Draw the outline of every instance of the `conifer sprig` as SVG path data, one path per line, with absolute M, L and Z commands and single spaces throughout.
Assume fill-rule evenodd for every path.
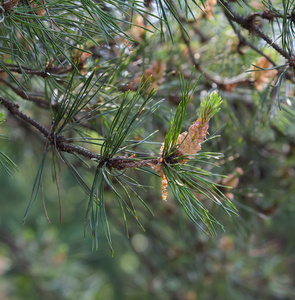
M 179 74 L 179 77 L 181 89 L 182 99 L 176 110 L 174 117 L 172 117 L 172 112 L 171 115 L 170 122 L 168 131 L 166 135 L 162 151 L 163 156 L 168 157 L 174 154 L 177 149 L 176 148 L 178 136 L 180 135 L 182 129 L 183 123 L 187 114 L 187 106 L 195 89 L 200 80 L 202 75 L 198 78 L 194 85 L 192 83 L 192 79 L 193 71 L 189 80 L 187 83 L 182 74 Z
M 174 117 L 170 121 L 170 126 L 163 145 L 162 145 L 157 163 L 150 166 L 160 175 L 162 182 L 162 199 L 167 200 L 168 195 L 167 188 L 170 187 L 175 197 L 191 220 L 203 230 L 212 235 L 215 233 L 214 224 L 224 228 L 212 215 L 199 199 L 199 197 L 209 199 L 222 208 L 227 212 L 235 213 L 235 207 L 230 201 L 217 187 L 214 181 L 204 177 L 215 177 L 209 172 L 193 166 L 189 169 L 186 164 L 189 160 L 194 158 L 201 149 L 201 145 L 205 139 L 208 132 L 209 124 L 209 120 L 219 111 L 222 100 L 218 93 L 214 92 L 207 94 L 206 98 L 201 101 L 197 120 L 189 127 L 189 132 L 184 132 L 180 134 L 183 122 L 186 115 L 186 106 L 197 84 L 191 86 L 191 79 L 187 85 L 182 75 L 180 79 L 182 90 L 182 100 L 177 109 Z M 210 153 L 210 157 L 219 157 L 219 154 L 215 154 Z
M 121 209 L 123 218 L 125 225 L 127 235 L 128 231 L 126 212 L 128 212 L 143 230 L 145 229 L 139 220 L 133 198 L 137 199 L 151 214 L 152 212 L 146 203 L 136 191 L 136 188 L 145 188 L 138 181 L 117 170 L 124 169 L 123 165 L 127 162 L 132 160 L 124 157 L 116 156 L 121 152 L 129 153 L 126 151 L 137 143 L 132 140 L 128 140 L 131 134 L 138 129 L 143 122 L 159 107 L 161 101 L 153 103 L 152 97 L 156 91 L 152 90 L 147 94 L 150 85 L 142 80 L 136 92 L 129 91 L 124 94 L 120 105 L 113 116 L 110 117 L 111 121 L 110 126 L 106 134 L 106 137 L 101 145 L 100 157 L 90 193 L 86 211 L 85 222 L 85 232 L 88 226 L 91 231 L 94 244 L 92 245 L 97 247 L 98 237 L 98 228 L 102 225 L 106 238 L 113 253 L 111 236 L 109 227 L 103 190 L 104 186 L 108 186 L 117 200 Z M 86 191 L 90 191 L 81 176 L 79 175 L 71 165 L 72 171 L 78 181 Z M 140 166 L 141 160 L 137 165 L 135 159 L 133 167 Z M 141 141 L 136 144 L 144 143 L 146 141 Z

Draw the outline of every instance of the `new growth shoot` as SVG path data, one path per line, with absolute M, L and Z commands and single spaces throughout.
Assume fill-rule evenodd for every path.
M 168 195 L 167 188 L 168 182 L 163 170 L 166 162 L 178 163 L 185 164 L 189 159 L 193 159 L 197 153 L 201 150 L 201 145 L 207 136 L 209 125 L 209 120 L 219 111 L 222 100 L 220 96 L 218 96 L 217 92 L 213 92 L 207 95 L 206 99 L 203 98 L 202 102 L 201 102 L 197 120 L 193 122 L 188 131 L 185 131 L 178 135 L 175 144 L 175 136 L 173 136 L 167 148 L 167 138 L 161 148 L 158 160 L 158 164 L 151 166 L 160 174 L 162 181 L 162 199 L 166 200 Z M 183 113 L 190 97 L 188 93 L 187 93 L 179 106 Z M 182 126 L 183 119 L 179 118 L 181 124 L 177 124 Z M 175 118 L 176 120 L 177 112 Z
M 206 98 L 201 103 L 199 111 L 198 118 L 189 128 L 189 132 L 185 131 L 178 136 L 177 143 L 180 146 L 176 152 L 176 157 L 185 156 L 189 159 L 194 158 L 195 154 L 201 150 L 201 145 L 205 139 L 208 132 L 209 124 L 209 120 L 220 110 L 219 106 L 223 102 L 216 92 L 213 92 L 209 95 L 208 93 Z M 186 161 L 185 159 L 180 162 L 185 163 Z

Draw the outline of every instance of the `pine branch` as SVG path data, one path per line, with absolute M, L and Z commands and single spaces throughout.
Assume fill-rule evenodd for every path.
M 228 2 L 223 0 L 220 0 L 220 1 L 224 7 L 229 11 L 227 12 L 225 11 L 229 18 L 240 25 L 251 33 L 254 33 L 263 39 L 268 44 L 289 61 L 291 60 L 291 59 L 290 55 L 277 44 L 268 36 L 254 23 L 256 15 L 257 14 L 251 14 L 246 17 L 244 17 L 240 15 L 233 11 Z
M 14 72 L 19 74 L 26 73 L 26 74 L 39 76 L 43 78 L 45 78 L 53 74 L 56 75 L 60 75 L 68 73 L 74 70 L 72 64 L 71 66 L 63 67 L 65 66 L 59 67 L 54 66 L 52 67 L 47 67 L 46 66 L 45 71 L 34 70 L 26 67 L 20 67 L 16 65 L 14 65 L 4 64 L 8 67 L 9 71 Z M 0 73 L 5 72 L 7 72 L 5 70 L 0 68 Z
M 158 163 L 158 159 L 150 159 L 137 161 L 135 160 L 129 160 L 125 158 L 116 157 L 108 161 L 107 166 L 110 169 L 115 168 L 113 169 L 121 170 L 129 168 L 134 168 L 145 167 L 157 164 Z
M 267 20 L 272 21 L 276 18 L 283 18 L 283 15 L 282 15 L 277 12 L 266 9 L 262 12 L 256 12 L 248 15 L 248 18 L 254 18 L 258 16 L 259 17 Z M 293 20 L 295 15 L 293 11 L 291 14 L 287 14 L 286 18 L 289 19 Z
M 18 105 L 7 100 L 1 97 L 0 98 L 0 104 L 1 104 L 6 107 L 11 114 L 20 118 L 26 122 L 30 124 L 34 127 L 46 137 L 46 138 L 50 136 L 50 132 L 44 127 L 40 124 L 23 113 L 19 110 L 19 105 Z
M 227 18 L 229 23 L 233 29 L 239 40 L 240 45 L 246 45 L 253 49 L 256 52 L 267 59 L 273 66 L 276 66 L 275 62 L 268 56 L 265 54 L 254 45 L 247 40 L 236 27 L 232 20 L 229 16 L 229 14 L 225 14 Z
M 277 65 L 270 57 L 265 54 L 254 45 L 250 42 L 243 36 L 241 34 L 239 30 L 237 29 L 232 20 L 229 16 L 230 15 L 226 13 L 225 16 L 226 14 L 227 19 L 239 39 L 240 43 L 240 45 L 246 45 L 253 49 L 256 52 L 267 59 L 275 68 Z M 294 73 L 290 70 L 288 70 L 286 74 L 286 78 L 292 82 L 295 83 L 295 78 Z M 291 63 L 290 64 L 291 66 Z
M 25 114 L 20 111 L 18 105 L 0 97 L 0 104 L 7 108 L 10 113 L 14 116 L 19 118 L 37 129 L 41 133 L 42 133 L 47 140 L 54 145 L 54 146 L 58 151 L 70 153 L 76 153 L 93 160 L 99 161 L 100 164 L 107 163 L 107 167 L 110 169 L 114 169 L 121 170 L 129 168 L 137 168 L 147 166 L 157 163 L 157 159 L 137 160 L 132 160 L 120 157 L 115 157 L 111 159 L 106 159 L 103 161 L 100 160 L 100 156 L 97 154 L 82 147 L 73 144 L 63 136 L 57 136 L 53 133 L 48 130 L 43 126 Z

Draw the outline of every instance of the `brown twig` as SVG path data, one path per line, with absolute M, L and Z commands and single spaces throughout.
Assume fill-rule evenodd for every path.
M 253 23 L 254 21 L 254 17 L 258 16 L 262 18 L 270 20 L 274 17 L 280 17 L 280 16 L 267 10 L 262 13 L 253 13 L 246 17 L 241 16 L 232 11 L 229 5 L 225 5 L 224 1 L 221 1 L 226 7 L 232 15 L 225 11 L 225 14 L 230 24 L 237 35 L 241 43 L 244 43 L 250 47 L 255 51 L 263 56 L 270 62 L 275 66 L 276 66 L 275 62 L 256 47 L 244 38 L 240 33 L 235 27 L 232 21 L 233 21 L 239 24 L 244 28 L 246 28 L 250 32 L 254 31 L 256 34 L 262 38 L 279 53 L 288 60 L 290 65 L 294 68 L 293 61 L 293 57 L 291 56 L 279 46 L 275 43 L 266 35 L 263 32 L 257 25 Z M 293 70 L 288 70 L 286 74 L 286 78 L 295 84 L 295 78 Z M 294 14 L 293 13 L 287 18 L 293 18 Z
M 249 15 L 250 18 L 258 16 L 259 17 L 263 19 L 266 19 L 270 21 L 273 21 L 273 19 L 278 18 L 283 18 L 285 17 L 281 14 L 267 9 L 262 12 L 256 12 Z M 293 21 L 295 16 L 295 15 L 293 11 L 291 13 L 286 15 L 287 20 L 288 19 L 292 19 L 290 20 Z
M 116 157 L 108 159 L 101 160 L 101 157 L 97 154 L 82 147 L 73 144 L 63 136 L 55 136 L 55 134 L 46 129 L 46 128 L 19 110 L 19 106 L 1 97 L 0 98 L 0 104 L 7 108 L 12 115 L 21 119 L 27 123 L 34 127 L 52 144 L 53 144 L 57 151 L 72 153 L 76 153 L 81 155 L 87 158 L 98 161 L 100 164 L 106 162 L 109 169 L 114 169 L 121 170 L 129 168 L 135 168 L 153 165 L 158 163 L 157 159 L 136 160 L 132 160 L 120 157 Z
M 226 78 L 215 74 L 211 74 L 203 68 L 203 66 L 196 59 L 192 49 L 191 46 L 189 37 L 186 34 L 181 26 L 180 27 L 181 35 L 184 42 L 188 50 L 189 55 L 192 62 L 197 70 L 203 74 L 209 81 L 213 82 L 222 87 L 224 87 L 228 85 L 239 84 L 250 84 L 251 80 L 249 79 L 249 75 L 244 73 L 231 78 Z M 178 17 L 182 22 L 183 23 L 185 19 L 181 17 L 181 16 L 178 10 L 173 1 L 170 1 L 170 2 L 174 9 Z
M 277 66 L 275 62 L 268 56 L 251 43 L 243 36 L 242 36 L 240 32 L 235 26 L 231 18 L 229 18 L 229 14 L 226 13 L 226 17 L 227 17 L 229 22 L 237 36 L 239 38 L 240 44 L 243 44 L 248 46 L 258 53 L 262 56 L 266 58 L 273 66 Z M 286 74 L 286 78 L 292 82 L 295 83 L 295 78 L 293 73 L 290 69 Z M 292 59 L 291 57 L 290 61 L 290 65 L 291 65 Z
M 45 68 L 45 71 L 34 70 L 26 67 L 20 67 L 16 65 L 11 65 L 7 64 L 6 66 L 9 67 L 9 71 L 20 74 L 25 73 L 30 75 L 34 75 L 39 76 L 43 78 L 50 76 L 52 74 L 56 75 L 60 75 L 68 73 L 72 71 L 73 70 L 73 66 L 72 65 L 65 67 L 55 67 L 57 66 L 49 67 Z M 6 72 L 5 70 L 0 68 L 0 73 L 2 72 Z
M 185 35 L 184 31 L 180 27 L 182 37 L 187 47 L 189 54 L 191 60 L 197 70 L 202 73 L 206 78 L 212 82 L 213 82 L 220 86 L 224 86 L 236 84 L 249 84 L 252 82 L 251 81 L 248 74 L 243 73 L 231 78 L 222 77 L 218 75 L 214 74 L 211 74 L 203 68 L 203 66 L 196 60 L 193 52 L 191 47 L 189 38 Z
M 267 10 L 266 10 L 262 12 L 258 12 L 252 13 L 249 15 L 249 18 L 261 17 L 259 18 L 265 19 L 271 21 L 273 21 L 274 18 L 279 18 L 283 17 L 274 12 Z
M 113 168 L 119 170 L 121 170 L 129 168 L 136 168 L 149 166 L 158 164 L 158 159 L 137 160 L 131 160 L 127 158 L 126 158 L 117 157 L 112 159 L 107 162 L 107 167 L 111 169 Z
M 275 62 L 268 56 L 265 54 L 255 46 L 246 39 L 236 27 L 233 22 L 232 19 L 230 19 L 228 14 L 226 14 L 226 16 L 228 20 L 229 23 L 233 29 L 238 38 L 241 45 L 246 45 L 253 49 L 254 51 L 258 53 L 262 56 L 266 58 L 273 66 L 276 66 Z
M 0 77 L 0 81 L 1 81 L 6 85 L 12 89 L 17 95 L 26 100 L 32 101 L 39 105 L 43 107 L 47 107 L 49 106 L 48 102 L 44 99 L 40 97 L 27 94 L 22 90 L 19 88 L 12 85 L 11 83 L 4 79 Z
M 219 0 L 222 4 L 228 11 L 227 13 L 230 19 L 242 26 L 243 28 L 247 29 L 250 33 L 254 33 L 260 37 L 280 54 L 288 60 L 292 59 L 291 58 L 289 54 L 277 44 L 258 27 L 254 22 L 254 20 L 256 16 L 255 14 L 251 14 L 246 17 L 244 17 L 240 15 L 233 11 L 228 2 L 229 1 Z
M 7 100 L 1 97 L 0 98 L 0 103 L 8 109 L 11 114 L 20 118 L 26 122 L 30 124 L 43 134 L 46 138 L 49 136 L 50 136 L 50 132 L 45 128 L 37 122 L 26 115 L 19 110 L 19 106 L 18 105 Z

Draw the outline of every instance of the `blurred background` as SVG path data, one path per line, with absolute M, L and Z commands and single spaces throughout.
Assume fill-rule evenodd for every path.
M 294 83 L 283 81 L 278 92 L 269 85 L 277 83 L 277 70 L 245 73 L 254 64 L 263 68 L 270 68 L 265 57 L 246 44 L 242 44 L 216 1 L 207 1 L 206 15 L 196 7 L 195 12 L 198 22 L 191 20 L 186 26 L 191 38 L 189 47 L 177 23 L 171 25 L 175 43 L 168 38 L 164 43 L 160 34 L 152 35 L 138 27 L 125 28 L 134 40 L 128 47 L 120 37 L 108 45 L 102 39 L 98 45 L 90 42 L 84 47 L 93 53 L 85 62 L 85 68 L 101 64 L 114 64 L 123 57 L 127 62 L 116 76 L 116 85 L 125 90 L 136 88 L 142 75 L 152 75 L 153 87 L 158 89 L 154 99 L 165 99 L 162 105 L 138 132 L 139 140 L 158 128 L 159 131 L 152 140 L 162 142 L 167 131 L 170 111 L 174 112 L 181 99 L 178 71 L 189 79 L 194 63 L 189 50 L 205 72 L 190 102 L 184 130 L 194 121 L 201 99 L 209 91 L 217 90 L 224 100 L 221 110 L 210 123 L 210 134 L 221 135 L 203 144 L 202 151 L 221 152 L 225 157 L 212 164 L 200 163 L 200 167 L 228 177 L 218 177 L 215 182 L 223 185 L 222 190 L 238 209 L 239 216 L 230 215 L 203 199 L 213 216 L 224 226 L 225 231 L 217 227 L 215 236 L 210 237 L 193 224 L 169 192 L 168 202 L 161 201 L 161 181 L 153 176 L 128 169 L 128 174 L 151 187 L 140 194 L 155 213 L 152 217 L 144 207 L 138 205 L 137 210 L 145 232 L 130 218 L 127 238 L 123 220 L 114 195 L 109 189 L 105 190 L 106 207 L 111 229 L 114 252 L 113 257 L 101 227 L 98 250 L 93 251 L 90 232 L 84 238 L 84 217 L 88 198 L 66 166 L 62 165 L 60 186 L 62 223 L 60 223 L 59 201 L 52 163 L 49 158 L 45 164 L 43 180 L 44 198 L 50 223 L 46 216 L 40 194 L 25 224 L 22 224 L 44 149 L 44 140 L 10 116 L 5 109 L 6 121 L 1 126 L 1 133 L 9 135 L 11 140 L 0 140 L 0 147 L 18 166 L 19 172 L 13 172 L 13 179 L 0 167 L 0 300 L 45 299 L 78 300 L 170 299 L 174 300 L 227 299 L 269 300 L 274 299 L 295 299 L 295 200 L 294 191 L 295 138 Z M 51 119 L 47 111 L 28 102 L 18 99 L 23 111 L 34 115 L 44 124 Z M 241 34 L 279 64 L 285 62 L 275 51 L 263 44 L 261 40 L 242 30 Z M 250 5 L 242 7 L 236 3 L 232 6 L 243 15 L 264 8 L 260 1 L 244 1 Z M 77 159 L 74 163 L 90 186 L 95 172 L 95 163 L 86 169 Z M 260 27 L 270 34 L 272 29 L 268 22 L 261 21 Z M 143 27 L 148 26 L 141 16 L 135 16 L 135 23 Z M 220 79 L 237 78 L 242 74 L 243 78 L 220 84 Z M 152 154 L 157 155 L 159 146 L 151 146 Z M 199 77 L 201 70 L 196 64 L 195 79 Z M 31 86 L 37 90 L 37 79 Z M 282 1 L 272 1 L 279 5 Z

